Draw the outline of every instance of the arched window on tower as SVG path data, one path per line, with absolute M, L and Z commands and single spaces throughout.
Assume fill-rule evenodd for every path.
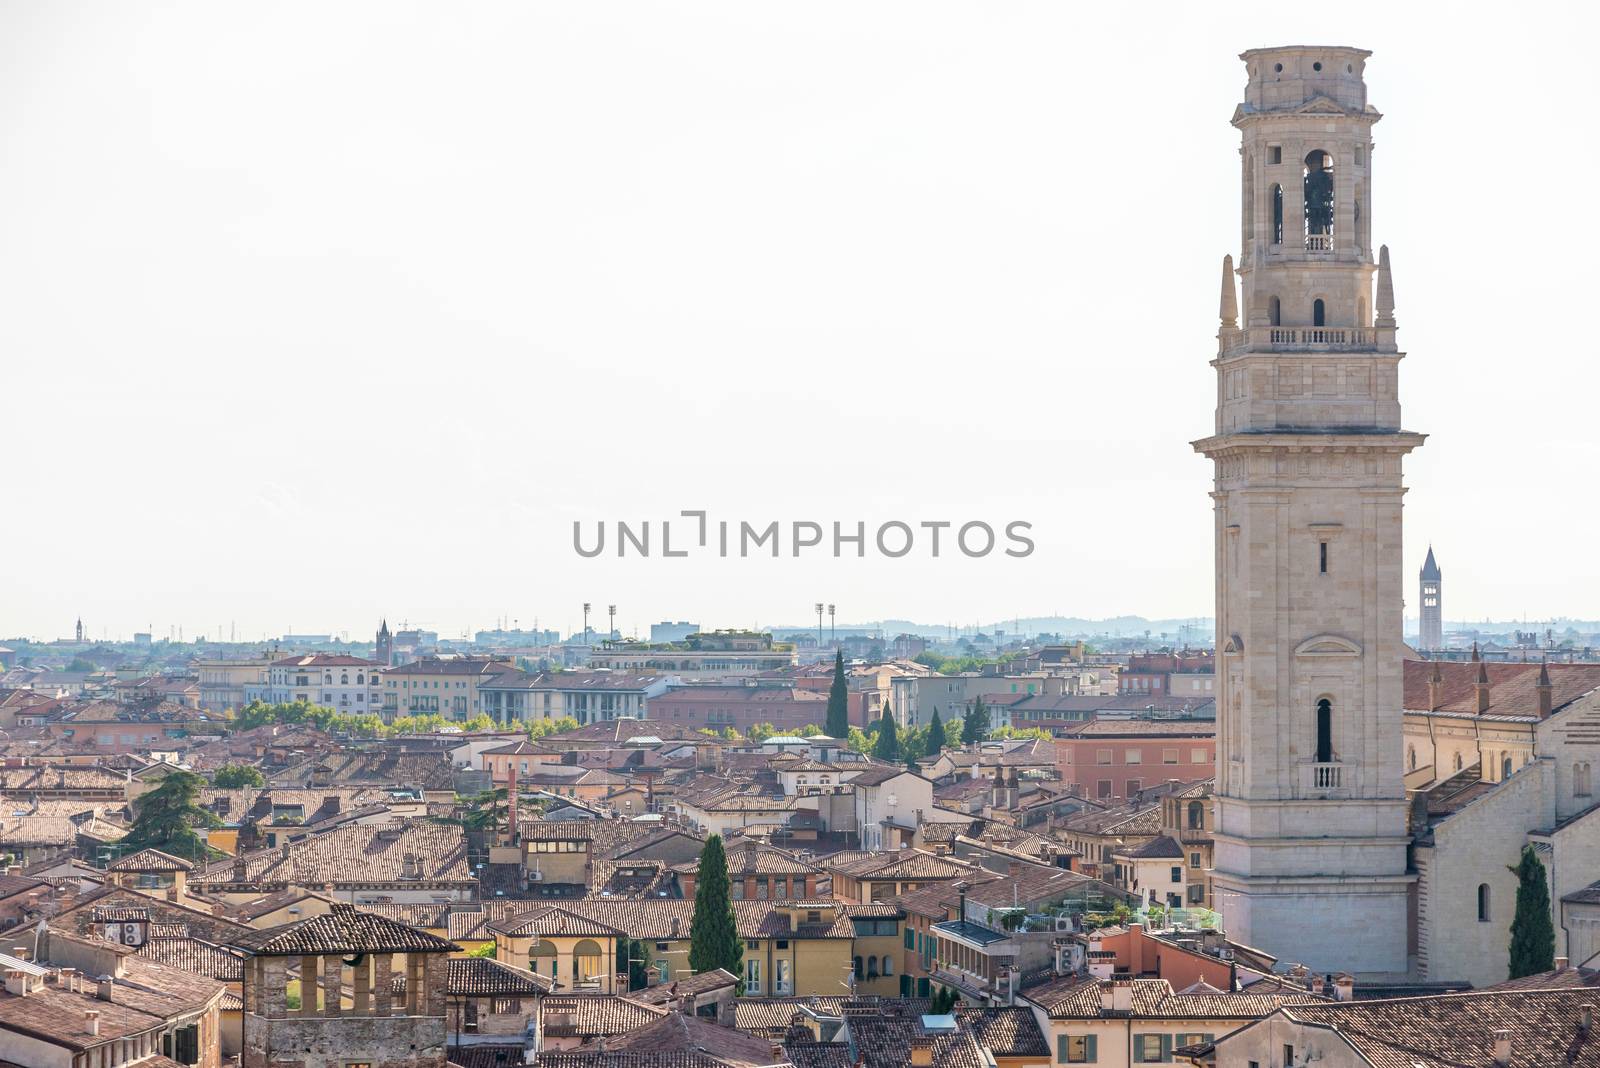
M 1502 764 L 1502 781 L 1511 777 L 1513 773 L 1513 767 L 1512 758 L 1508 753 L 1503 757 Z
M 1282 186 L 1274 183 L 1269 194 L 1272 214 L 1271 239 L 1272 244 L 1281 245 L 1283 241 L 1284 223 L 1284 200 Z
M 1573 791 L 1575 796 L 1580 797 L 1591 796 L 1592 790 L 1591 765 L 1587 762 L 1579 762 L 1574 765 L 1573 772 Z
M 1281 309 L 1279 297 L 1273 296 L 1268 298 L 1268 316 L 1270 325 L 1275 326 L 1281 325 Z
M 1462 755 L 1459 752 L 1455 754 L 1453 765 L 1454 771 L 1459 772 L 1463 769 L 1464 764 Z
M 1326 307 L 1323 299 L 1319 298 L 1313 302 L 1313 325 L 1319 327 L 1326 326 Z
M 1490 889 L 1487 883 L 1478 885 L 1477 893 L 1478 922 L 1490 922 Z
M 1414 746 L 1408 746 L 1407 755 L 1408 770 L 1413 771 L 1417 769 L 1417 754 Z
M 1332 738 L 1332 713 L 1331 702 L 1327 697 L 1317 701 L 1316 712 L 1316 763 L 1330 763 L 1334 761 Z
M 1335 204 L 1333 158 L 1321 149 L 1315 149 L 1306 156 L 1303 182 L 1307 249 L 1330 249 L 1334 226 Z

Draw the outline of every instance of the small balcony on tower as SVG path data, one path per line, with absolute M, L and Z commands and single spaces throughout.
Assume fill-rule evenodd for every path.
M 1295 799 L 1342 799 L 1352 797 L 1359 786 L 1359 770 L 1355 765 L 1336 761 L 1303 761 L 1296 764 Z

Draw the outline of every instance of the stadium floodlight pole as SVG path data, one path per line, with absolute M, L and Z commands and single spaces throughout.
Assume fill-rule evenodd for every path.
M 818 643 L 820 648 L 823 643 L 823 631 L 822 618 L 825 606 L 821 601 L 814 604 L 818 620 Z

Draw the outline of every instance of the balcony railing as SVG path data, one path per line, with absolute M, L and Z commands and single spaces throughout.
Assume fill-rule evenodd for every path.
M 1332 797 L 1347 796 L 1356 787 L 1357 769 L 1342 762 L 1306 762 L 1299 765 L 1299 797 Z
M 1250 352 L 1397 352 L 1394 328 L 1306 326 L 1249 326 L 1225 331 L 1222 338 L 1223 355 Z
M 1326 232 L 1321 234 L 1307 234 L 1305 240 L 1305 251 L 1315 253 L 1328 253 L 1334 251 L 1334 235 Z

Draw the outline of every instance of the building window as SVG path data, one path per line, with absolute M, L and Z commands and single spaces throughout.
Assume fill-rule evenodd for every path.
M 1332 720 L 1331 699 L 1323 698 L 1317 702 L 1316 711 L 1316 763 L 1330 763 L 1335 760 L 1332 745 Z
M 1323 299 L 1319 298 L 1313 302 L 1313 325 L 1319 327 L 1326 326 L 1326 306 Z M 1326 554 L 1326 546 L 1324 546 L 1324 557 Z M 1325 565 L 1323 570 L 1326 571 Z
M 1138 749 L 1129 749 L 1125 751 L 1124 764 L 1135 765 L 1142 763 L 1142 752 Z
M 1271 187 L 1269 194 L 1271 206 L 1271 244 L 1278 245 L 1283 244 L 1284 222 L 1284 204 L 1283 191 L 1281 185 L 1275 184 Z M 1272 323 L 1277 324 L 1276 317 Z
M 1281 325 L 1281 305 L 1278 296 L 1271 296 L 1268 300 L 1268 310 L 1269 324 L 1273 326 L 1277 326 Z
M 1329 545 L 1325 540 L 1319 543 L 1319 573 L 1324 574 L 1328 573 L 1329 559 Z M 1320 318 L 1316 325 L 1322 325 Z M 1320 307 L 1322 301 L 1318 300 L 1318 306 Z
M 1592 792 L 1591 764 L 1587 762 L 1580 762 L 1574 765 L 1574 796 L 1589 796 Z
M 1134 1061 L 1141 1063 L 1162 1063 L 1170 1060 L 1171 1036 L 1158 1034 L 1138 1034 L 1133 1037 L 1133 1045 Z
M 1187 825 L 1189 829 L 1204 829 L 1204 807 L 1201 801 L 1190 801 L 1187 807 Z
M 1058 1039 L 1058 1063 L 1083 1064 L 1097 1063 L 1097 1037 L 1093 1035 L 1061 1035 Z
M 1269 165 L 1280 165 L 1282 162 L 1282 145 L 1269 145 L 1267 161 Z
M 1180 865 L 1173 865 L 1170 869 L 1170 881 L 1174 883 L 1181 883 L 1183 880 L 1183 867 Z
M 1096 763 L 1100 765 L 1111 765 L 1114 760 L 1114 755 L 1112 750 L 1108 749 L 1096 749 Z
M 1408 770 L 1413 771 L 1417 769 L 1417 754 L 1414 746 L 1408 746 L 1407 755 Z
M 1179 764 L 1179 750 L 1175 748 L 1162 750 L 1162 760 L 1163 764 Z
M 1198 852 L 1191 852 L 1189 855 L 1189 866 L 1197 869 L 1201 867 L 1201 854 Z
M 1478 922 L 1490 922 L 1491 905 L 1490 888 L 1487 883 L 1479 884 L 1477 891 Z

